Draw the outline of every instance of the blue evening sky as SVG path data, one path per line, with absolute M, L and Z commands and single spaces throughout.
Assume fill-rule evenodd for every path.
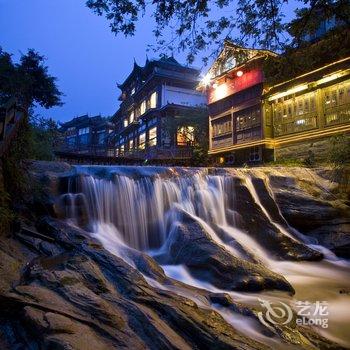
M 136 36 L 126 38 L 121 35 L 116 36 L 111 33 L 107 19 L 98 16 L 85 6 L 85 0 L 0 0 L 0 45 L 6 51 L 14 54 L 14 59 L 17 60 L 21 52 L 26 52 L 28 48 L 33 48 L 46 57 L 50 73 L 58 78 L 58 86 L 65 95 L 63 99 L 65 105 L 47 110 L 38 107 L 37 112 L 46 117 L 52 117 L 56 120 L 65 121 L 82 114 L 110 116 L 117 110 L 119 90 L 115 84 L 124 80 L 132 68 L 134 57 L 138 63 L 143 65 L 146 57 L 147 45 L 153 42 L 152 36 L 153 22 L 149 17 L 142 19 L 137 30 Z M 185 54 L 175 56 L 181 63 L 185 63 Z M 148 52 L 149 58 L 158 58 L 154 52 Z M 194 66 L 201 67 L 199 58 Z

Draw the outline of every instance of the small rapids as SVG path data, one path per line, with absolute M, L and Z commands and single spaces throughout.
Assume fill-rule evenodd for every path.
M 210 173 L 209 169 L 192 169 L 152 167 L 81 167 L 76 167 L 76 173 L 68 179 L 66 191 L 60 197 L 61 214 L 70 224 L 87 230 L 102 243 L 105 248 L 135 267 L 134 263 L 126 252 L 130 248 L 145 252 L 154 257 L 160 254 L 167 254 L 173 231 L 178 229 L 183 223 L 184 214 L 199 224 L 207 233 L 214 242 L 238 259 L 262 265 L 282 276 L 292 285 L 296 293 L 292 296 L 282 291 L 263 291 L 258 293 L 242 291 L 221 290 L 203 279 L 194 277 L 185 265 L 162 265 L 166 276 L 191 286 L 213 292 L 230 294 L 233 300 L 254 307 L 259 306 L 259 299 L 265 299 L 274 302 L 285 302 L 296 310 L 293 305 L 297 301 L 306 301 L 313 303 L 326 301 L 328 305 L 328 328 L 313 326 L 314 330 L 327 338 L 344 346 L 350 346 L 350 335 L 346 326 L 350 324 L 349 302 L 349 294 L 338 292 L 342 290 L 350 291 L 350 263 L 337 257 L 331 252 L 288 225 L 279 210 L 274 217 L 265 205 L 260 193 L 250 175 L 241 170 L 236 170 L 234 174 L 222 172 Z M 264 245 L 264 236 L 265 227 L 261 226 L 261 234 L 255 237 L 243 223 L 254 213 L 242 211 L 236 189 L 239 183 L 249 195 L 245 199 L 278 234 L 293 242 L 305 244 L 314 250 L 322 252 L 324 256 L 323 261 L 290 261 L 281 259 Z M 212 307 L 237 329 L 248 336 L 274 348 L 289 349 L 287 345 L 260 333 L 257 321 L 229 310 L 221 306 L 213 304 L 205 307 Z M 267 193 L 277 208 L 268 180 L 261 177 Z M 162 286 L 156 281 L 146 278 L 149 282 L 160 288 L 171 288 L 168 286 Z M 194 295 L 186 295 L 200 305 L 201 301 Z

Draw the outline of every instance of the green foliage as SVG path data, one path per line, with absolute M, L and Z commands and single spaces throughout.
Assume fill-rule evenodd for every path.
M 263 165 L 270 166 L 275 166 L 294 167 L 303 167 L 305 166 L 305 162 L 302 160 L 298 158 L 284 158 L 276 161 L 270 162 L 268 162 Z
M 290 79 L 302 74 L 321 67 L 328 63 L 341 59 L 350 55 L 350 29 L 329 32 L 322 40 L 321 40 L 309 45 L 303 45 L 297 48 L 297 49 L 290 46 L 286 48 L 285 54 L 277 57 L 269 57 L 264 63 L 264 71 L 266 78 L 271 85 Z
M 292 36 L 293 40 L 292 45 L 298 47 L 305 41 L 305 36 L 307 35 L 311 36 L 317 33 L 317 31 L 322 23 L 330 19 L 335 18 L 343 23 L 343 27 L 349 27 L 350 21 L 350 8 L 348 0 L 339 0 L 337 1 L 311 1 L 308 7 L 299 8 L 295 11 L 296 17 L 287 26 L 288 33 Z
M 207 109 L 203 108 L 197 108 L 196 110 L 183 112 L 180 116 L 172 117 L 174 116 L 169 116 L 164 126 L 168 133 L 176 138 L 176 134 L 179 127 L 186 126 L 190 126 L 194 127 L 194 131 L 195 145 L 193 151 L 193 155 L 191 159 L 191 165 L 196 166 L 203 166 L 207 165 L 209 160 L 208 153 L 208 143 L 209 135 L 208 114 Z
M 58 89 L 56 85 L 56 78 L 48 74 L 48 67 L 44 65 L 45 58 L 35 51 L 31 49 L 25 54 L 22 55 L 18 63 L 13 62 L 11 54 L 4 51 L 0 48 L 0 103 L 4 103 L 11 98 L 17 98 L 18 102 L 27 110 L 35 104 L 38 104 L 46 109 L 54 106 L 58 106 L 62 104 L 61 99 L 62 94 Z
M 27 54 L 22 55 L 18 63 L 13 62 L 11 55 L 0 48 L 0 104 L 5 103 L 8 99 L 15 98 L 24 111 L 24 116 L 20 122 L 17 133 L 3 159 L 0 177 L 0 228 L 8 227 L 15 216 L 14 207 L 21 204 L 33 189 L 33 184 L 29 184 L 26 159 L 52 159 L 52 144 L 56 138 L 57 126 L 52 120 L 34 119 L 30 118 L 32 107 L 37 104 L 46 108 L 61 105 L 61 94 L 56 85 L 56 79 L 48 74 L 48 69 L 44 64 L 45 58 L 33 50 L 28 50 Z
M 345 167 L 350 165 L 350 137 L 345 135 L 341 135 L 339 136 L 335 136 L 331 138 L 330 143 L 331 145 L 327 161 L 335 167 L 338 168 Z
M 10 151 L 4 158 L 3 163 L 3 170 L 5 189 L 11 196 L 11 200 L 14 201 L 21 200 L 28 190 L 30 186 L 29 182 L 28 184 L 27 168 L 24 160 L 31 158 L 33 146 L 31 128 L 26 117 L 20 125 L 17 137 L 11 144 Z
M 54 147 L 58 144 L 60 135 L 59 131 L 59 127 L 56 121 L 52 119 L 48 119 L 41 117 L 36 118 L 32 118 L 31 125 L 31 135 L 32 151 L 31 158 L 39 160 L 54 160 Z
M 330 141 L 331 145 L 327 160 L 332 166 L 332 180 L 340 185 L 338 187 L 338 192 L 342 195 L 347 199 L 350 199 L 350 139 L 349 135 L 341 135 L 339 136 L 334 136 Z
M 8 230 L 11 224 L 15 217 L 13 212 L 10 208 L 10 197 L 8 193 L 2 188 L 0 188 L 0 234 L 5 234 Z
M 215 56 L 224 39 L 230 39 L 238 44 L 280 51 L 290 44 L 294 47 L 299 44 L 305 35 L 314 32 L 316 27 L 322 20 L 336 16 L 344 21 L 345 25 L 349 26 L 349 13 L 350 5 L 348 0 L 295 0 L 261 0 L 257 1 L 245 0 L 195 0 L 191 1 L 175 0 L 155 0 L 149 3 L 142 0 L 87 0 L 86 5 L 99 16 L 104 15 L 110 23 L 111 30 L 116 34 L 121 33 L 127 36 L 134 35 L 140 18 L 154 13 L 155 26 L 153 31 L 157 44 L 152 47 L 156 52 L 163 51 L 173 52 L 175 47 L 180 51 L 187 51 L 187 60 L 191 63 L 200 51 L 214 50 L 211 56 Z M 290 24 L 286 22 L 284 11 L 292 6 L 296 8 L 296 20 Z M 206 56 L 203 60 L 206 63 L 210 57 Z

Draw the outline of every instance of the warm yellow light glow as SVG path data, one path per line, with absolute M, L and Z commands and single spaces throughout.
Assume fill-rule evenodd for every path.
M 211 75 L 212 74 L 208 73 L 203 77 L 202 82 L 202 84 L 205 86 L 209 86 L 211 82 Z
M 226 97 L 228 93 L 227 90 L 227 85 L 225 84 L 220 84 L 222 85 L 218 85 L 215 89 L 215 100 L 218 100 Z
M 238 70 L 236 74 L 239 78 L 240 77 L 243 75 L 243 71 L 239 70 L 239 72 Z
M 242 149 L 263 144 L 268 147 L 278 147 L 283 144 L 291 144 L 297 142 L 310 140 L 319 138 L 331 135 L 339 134 L 350 131 L 350 125 L 346 125 L 342 126 L 338 126 L 323 130 L 315 130 L 310 132 L 304 132 L 300 135 L 288 135 L 279 137 L 275 139 L 270 139 L 266 138 L 261 140 L 239 144 L 233 145 L 228 147 L 216 148 L 211 148 L 208 152 L 208 154 L 214 154 L 231 151 L 239 149 Z
M 302 91 L 307 89 L 309 87 L 305 84 L 301 85 L 299 85 L 292 88 L 286 91 L 279 93 L 276 94 L 268 98 L 269 101 L 272 101 L 288 95 Z
M 219 159 L 219 163 L 222 164 L 225 162 L 225 158 L 224 157 L 220 157 Z
M 214 90 L 215 89 L 218 87 L 218 83 L 214 83 L 213 86 Z
M 340 72 L 332 74 L 331 75 L 325 76 L 321 79 L 317 81 L 317 85 L 319 85 L 329 82 L 338 78 L 342 76 L 342 73 Z

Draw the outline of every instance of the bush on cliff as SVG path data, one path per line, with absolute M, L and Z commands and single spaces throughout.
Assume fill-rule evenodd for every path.
M 47 142 L 45 145 L 45 140 L 50 140 L 50 137 L 42 137 L 47 135 L 39 132 L 38 125 L 31 123 L 30 117 L 35 106 L 39 105 L 45 108 L 49 108 L 62 104 L 61 99 L 62 94 L 58 89 L 56 85 L 56 78 L 52 76 L 48 73 L 48 68 L 45 64 L 45 58 L 35 51 L 31 49 L 25 54 L 21 55 L 19 62 L 14 62 L 10 53 L 4 52 L 0 46 L 0 105 L 10 99 L 14 98 L 24 111 L 24 116 L 22 120 L 17 133 L 10 146 L 3 157 L 2 161 L 0 185 L 0 231 L 6 231 L 15 214 L 14 208 L 16 204 L 22 200 L 29 188 L 26 165 L 24 160 L 28 159 L 46 157 L 42 152 L 47 152 Z

